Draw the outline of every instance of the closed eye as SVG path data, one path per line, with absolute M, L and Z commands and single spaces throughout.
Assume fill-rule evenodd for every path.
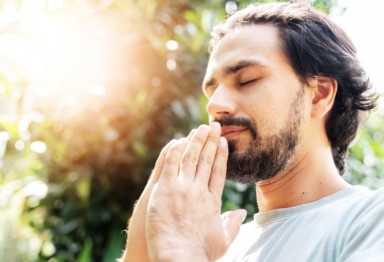
M 253 80 L 246 81 L 239 84 L 241 87 L 246 86 L 257 81 L 257 79 L 251 79 Z

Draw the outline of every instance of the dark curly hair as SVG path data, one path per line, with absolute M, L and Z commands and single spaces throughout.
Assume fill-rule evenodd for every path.
M 283 3 L 255 4 L 237 12 L 231 16 L 223 23 L 214 27 L 209 47 L 210 53 L 219 41 L 228 33 L 242 26 L 257 24 L 271 24 L 279 28 L 282 50 L 288 59 L 295 72 L 303 83 L 307 83 L 309 79 L 318 76 L 323 76 L 335 79 L 338 83 L 338 89 L 334 103 L 326 123 L 326 131 L 332 147 L 333 160 L 341 175 L 345 170 L 345 160 L 349 145 L 355 137 L 359 126 L 363 119 L 363 113 L 368 112 L 376 106 L 377 96 L 371 89 L 371 85 L 366 73 L 362 67 L 356 56 L 356 50 L 352 42 L 345 32 L 334 23 L 324 14 L 312 7 L 308 2 Z

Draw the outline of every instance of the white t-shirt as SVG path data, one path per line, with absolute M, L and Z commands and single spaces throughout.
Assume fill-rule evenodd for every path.
M 317 261 L 331 262 L 335 261 L 348 262 L 384 261 L 384 189 L 373 191 L 361 186 L 352 186 L 314 202 L 293 207 L 274 210 L 255 214 L 254 220 L 243 225 L 238 235 L 224 257 L 218 261 L 259 261 L 273 262 L 282 261 L 286 262 Z

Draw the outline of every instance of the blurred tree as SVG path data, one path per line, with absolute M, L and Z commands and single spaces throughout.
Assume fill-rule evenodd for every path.
M 119 256 L 124 244 L 125 236 L 122 230 L 125 226 L 133 205 L 145 184 L 160 150 L 172 137 L 179 137 L 202 121 L 201 99 L 199 87 L 206 62 L 206 45 L 211 25 L 223 15 L 224 11 L 212 12 L 212 5 L 174 1 L 157 2 L 153 1 L 68 1 L 64 2 L 46 1 L 31 6 L 25 1 L 5 3 L 1 8 L 14 16 L 1 29 L 4 45 L 1 78 L 11 112 L 5 110 L 0 127 L 9 136 L 2 174 L 2 185 L 12 191 L 4 202 L 17 197 L 23 200 L 22 208 L 24 212 L 23 220 L 39 233 L 38 254 L 37 260 L 68 261 L 109 261 Z M 45 191 L 37 197 L 17 193 L 33 182 L 42 184 Z M 4 257 L 14 260 L 11 249 L 22 243 L 15 236 L 13 244 L 8 246 Z M 15 190 L 10 186 L 14 181 L 23 182 Z M 17 261 L 29 256 L 16 256 Z
M 384 175 L 382 171 L 384 170 L 384 134 L 382 128 L 384 121 L 384 102 L 382 98 L 376 111 L 373 112 L 367 121 L 360 130 L 357 137 L 353 143 L 349 151 L 349 156 L 347 160 L 348 171 L 345 175 L 345 179 L 351 183 L 357 185 L 361 184 L 373 189 L 376 189 L 384 186 Z

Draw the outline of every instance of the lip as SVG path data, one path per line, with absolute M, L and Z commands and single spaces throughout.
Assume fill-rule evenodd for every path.
M 221 130 L 221 136 L 226 138 L 227 140 L 232 139 L 239 135 L 244 131 L 248 129 L 248 128 L 240 126 L 223 126 Z

